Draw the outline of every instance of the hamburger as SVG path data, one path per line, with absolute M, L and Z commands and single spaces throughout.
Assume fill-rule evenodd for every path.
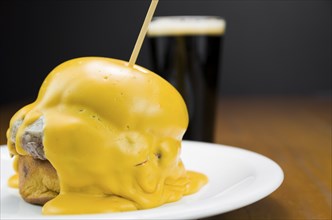
M 12 117 L 7 133 L 9 153 L 15 157 L 14 162 L 20 195 L 26 202 L 43 206 L 42 214 L 77 214 L 115 212 L 153 208 L 163 204 L 176 201 L 189 194 L 197 192 L 208 180 L 204 174 L 186 170 L 180 158 L 181 142 L 188 125 L 188 112 L 182 97 L 172 85 L 156 74 L 138 65 L 131 67 L 127 62 L 115 59 L 99 57 L 83 57 L 64 62 L 51 71 L 44 81 L 34 102 L 22 108 Z

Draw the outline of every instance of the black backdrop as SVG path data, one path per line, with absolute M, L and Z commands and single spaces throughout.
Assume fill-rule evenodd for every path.
M 271 94 L 308 94 L 331 95 L 331 1 L 307 0 L 290 1 L 276 0 L 258 1 L 186 0 L 160 0 L 155 15 L 216 15 L 226 18 L 227 26 L 224 44 L 220 83 L 220 94 L 258 94 L 262 95 Z M 104 56 L 128 60 L 151 0 L 94 0 L 22 1 L 11 0 L 0 2 L 0 25 L 1 29 L 0 44 L 1 90 L 0 104 L 21 100 L 34 101 L 41 84 L 46 75 L 58 64 L 72 58 L 84 56 Z M 137 63 L 150 69 L 149 47 L 145 42 L 139 56 Z

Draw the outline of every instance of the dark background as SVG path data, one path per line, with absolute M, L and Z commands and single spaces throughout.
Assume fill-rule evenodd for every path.
M 331 6 L 331 1 L 284 1 L 280 0 L 254 1 L 182 0 L 160 0 L 155 15 L 217 15 L 225 18 L 227 22 L 220 81 L 220 93 L 226 95 L 300 95 L 331 95 Z M 114 0 L 94 1 L 90 0 L 31 1 L 0 1 L 0 25 L 1 29 L 0 44 L 1 90 L 0 104 L 21 100 L 31 101 L 35 99 L 40 86 L 46 75 L 58 64 L 72 58 L 84 56 L 104 56 L 127 60 L 128 61 L 151 0 Z M 138 59 L 137 64 L 150 69 L 149 46 L 145 41 Z

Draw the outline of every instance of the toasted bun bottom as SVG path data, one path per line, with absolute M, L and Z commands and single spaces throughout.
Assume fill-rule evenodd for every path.
M 34 159 L 30 156 L 19 156 L 18 163 L 19 187 L 19 191 L 22 197 L 26 202 L 39 205 L 44 205 L 48 201 L 52 199 L 58 195 L 60 190 L 58 177 L 56 171 L 49 161 L 45 160 Z

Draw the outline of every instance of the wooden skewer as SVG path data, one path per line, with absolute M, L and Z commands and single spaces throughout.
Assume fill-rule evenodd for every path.
M 131 55 L 129 62 L 129 66 L 131 67 L 135 64 L 139 53 L 143 42 L 148 29 L 148 27 L 150 23 L 156 8 L 159 0 L 152 0 L 143 24 L 141 29 L 137 40 Z

